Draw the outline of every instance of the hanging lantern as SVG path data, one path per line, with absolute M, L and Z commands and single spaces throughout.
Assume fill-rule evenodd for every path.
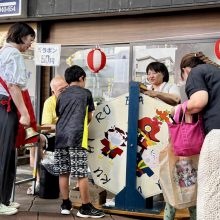
M 106 61 L 106 57 L 105 53 L 100 50 L 102 49 L 96 48 L 94 49 L 93 49 L 88 53 L 87 58 L 87 62 L 88 66 L 92 72 L 97 73 L 102 69 L 105 67 Z
M 215 44 L 215 54 L 218 59 L 220 59 L 220 40 L 217 40 Z

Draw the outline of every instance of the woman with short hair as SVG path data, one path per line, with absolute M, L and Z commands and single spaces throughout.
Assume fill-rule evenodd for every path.
M 7 34 L 6 43 L 0 51 L 0 75 L 1 79 L 0 88 L 0 155 L 0 170 L 1 168 L 0 177 L 0 215 L 11 215 L 17 213 L 18 203 L 10 202 L 15 176 L 15 146 L 16 136 L 18 129 L 18 123 L 22 124 L 25 128 L 30 125 L 30 117 L 22 96 L 21 90 L 26 87 L 27 80 L 29 75 L 26 70 L 24 59 L 21 53 L 27 51 L 35 38 L 35 32 L 30 26 L 23 22 L 19 22 L 12 25 L 9 29 Z M 18 121 L 17 111 L 19 111 L 21 116 Z

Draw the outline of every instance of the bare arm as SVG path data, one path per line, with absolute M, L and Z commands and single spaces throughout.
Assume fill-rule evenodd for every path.
M 208 101 L 208 95 L 207 91 L 203 90 L 204 91 L 200 91 L 196 92 L 190 96 L 190 99 L 188 100 L 187 107 L 187 113 L 192 114 L 196 113 L 201 112 L 203 108 L 207 105 Z
M 41 125 L 42 128 L 45 127 L 45 128 L 49 128 L 49 132 L 55 132 L 56 128 L 56 125 L 54 124 L 45 124 Z M 48 129 L 46 129 L 46 132 L 48 132 Z M 42 129 L 42 130 L 43 130 L 44 129 Z
M 171 105 L 174 106 L 180 103 L 180 97 L 176 95 L 168 93 L 161 92 L 157 91 L 153 91 L 149 90 L 148 91 L 144 91 L 144 95 L 145 94 L 153 98 L 157 98 L 165 102 L 166 103 Z
M 92 119 L 93 112 L 88 112 L 88 122 L 89 124 Z
M 45 127 L 50 128 L 49 131 L 45 130 L 47 132 L 54 132 L 56 128 L 57 115 L 56 114 L 56 103 L 54 103 L 52 99 L 54 97 L 52 96 L 44 102 L 44 104 L 42 114 L 42 118 L 41 127 Z
M 16 85 L 12 84 L 8 84 L 8 88 L 11 95 L 12 99 L 21 115 L 19 122 L 23 125 L 25 126 L 29 126 L 30 124 L 30 117 L 28 111 L 26 107 L 22 96 L 21 89 Z

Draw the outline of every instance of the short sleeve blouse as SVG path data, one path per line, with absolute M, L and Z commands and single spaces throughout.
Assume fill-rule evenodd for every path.
M 24 58 L 18 49 L 13 47 L 6 44 L 0 51 L 0 75 L 7 83 L 11 83 L 12 84 L 17 85 L 22 88 L 25 88 L 27 83 L 28 75 L 27 71 L 26 70 Z M 8 96 L 8 94 L 2 86 L 0 86 L 0 94 Z
M 206 134 L 213 129 L 220 129 L 220 113 L 219 109 L 220 103 L 220 68 L 213 66 L 215 65 L 206 64 L 202 64 L 192 68 L 192 69 L 188 77 L 186 84 L 185 90 L 188 97 L 189 98 L 191 97 L 190 96 L 196 92 L 201 91 L 207 91 L 208 93 L 208 102 L 204 109 L 203 110 L 203 121 L 205 129 Z
M 180 91 L 178 87 L 176 86 L 178 85 L 167 83 L 168 82 L 163 82 L 160 86 L 156 91 L 162 92 L 170 94 L 176 95 L 180 97 Z M 146 87 L 150 90 L 154 90 L 153 89 L 152 85 L 150 85 Z

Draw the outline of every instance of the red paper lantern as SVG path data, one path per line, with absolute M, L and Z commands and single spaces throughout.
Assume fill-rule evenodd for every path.
M 106 57 L 105 53 L 100 50 L 102 49 L 96 48 L 94 49 L 93 49 L 88 53 L 87 58 L 87 62 L 88 66 L 92 72 L 97 73 L 102 69 L 105 67 L 106 61 Z
M 215 53 L 217 58 L 220 59 L 220 40 L 217 40 L 215 44 Z

